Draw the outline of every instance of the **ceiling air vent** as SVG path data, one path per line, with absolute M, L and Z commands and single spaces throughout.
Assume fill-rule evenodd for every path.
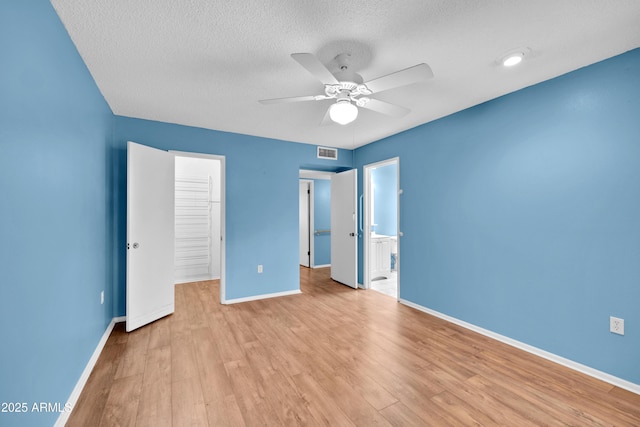
M 336 148 L 318 147 L 317 148 L 317 158 L 324 159 L 337 160 L 338 155 L 338 151 Z

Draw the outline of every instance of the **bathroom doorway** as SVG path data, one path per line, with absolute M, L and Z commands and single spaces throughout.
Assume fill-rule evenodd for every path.
M 364 273 L 364 287 L 399 299 L 400 292 L 399 283 L 400 263 L 399 244 L 398 239 L 400 235 L 399 226 L 399 198 L 401 191 L 399 187 L 399 158 L 394 158 L 364 166 L 364 191 L 363 195 L 364 219 L 363 235 Z

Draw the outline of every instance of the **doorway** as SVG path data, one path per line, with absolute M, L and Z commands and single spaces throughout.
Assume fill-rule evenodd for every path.
M 174 312 L 175 303 L 174 294 L 175 276 L 175 227 L 176 195 L 175 189 L 176 175 L 176 157 L 215 159 L 219 162 L 219 221 L 219 261 L 220 295 L 221 303 L 226 303 L 225 274 L 225 185 L 224 178 L 225 158 L 220 156 L 162 150 L 127 141 L 127 230 L 126 283 L 126 330 L 129 332 Z
M 374 290 L 399 299 L 400 292 L 399 287 L 400 259 L 398 239 L 399 235 L 399 196 L 401 192 L 399 186 L 399 158 L 393 158 L 364 166 L 364 223 L 363 232 L 364 276 L 365 288 Z
M 300 265 L 308 268 L 313 266 L 313 235 L 312 231 L 314 227 L 313 222 L 313 180 L 301 179 L 299 182 L 299 239 Z
M 331 267 L 331 279 L 354 288 L 358 288 L 357 271 L 357 234 L 356 216 L 357 171 L 353 169 L 339 173 L 323 171 L 301 170 L 299 175 L 300 225 L 300 265 L 305 266 L 307 237 L 309 232 L 310 250 L 311 255 L 309 263 L 311 268 Z M 307 206 L 309 206 L 309 220 L 305 219 Z M 306 181 L 312 181 L 308 187 Z M 310 229 L 305 225 L 310 223 Z M 306 201 L 310 196 L 310 203 Z
M 175 156 L 175 267 L 174 279 L 176 283 L 211 280 L 220 280 L 220 301 L 225 304 L 225 246 L 224 241 L 225 219 L 225 193 L 224 176 L 225 160 L 224 156 L 172 151 Z
M 331 177 L 336 173 L 324 171 L 304 170 L 300 169 L 299 174 L 299 188 L 300 212 L 299 223 L 300 245 L 300 265 L 311 268 L 331 267 Z M 308 266 L 304 262 L 308 251 L 310 253 Z M 306 210 L 308 206 L 308 220 Z M 305 249 L 308 243 L 309 249 Z

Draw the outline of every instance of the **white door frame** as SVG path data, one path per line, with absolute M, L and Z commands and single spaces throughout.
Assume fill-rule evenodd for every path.
M 400 242 L 399 240 L 402 233 L 400 231 L 400 196 L 401 192 L 400 185 L 400 157 L 396 157 L 369 164 L 363 166 L 363 194 L 364 226 L 362 231 L 363 235 L 363 280 L 365 289 L 371 289 L 371 281 L 369 265 L 371 238 L 370 230 L 372 225 L 371 216 L 371 202 L 372 198 L 371 177 L 371 173 L 372 169 L 392 164 L 397 164 L 397 174 L 396 178 L 397 188 L 396 194 L 397 200 L 397 233 L 398 245 L 396 262 L 397 278 L 397 300 L 400 300 Z
M 226 168 L 225 163 L 226 156 L 218 155 L 171 150 L 169 151 L 178 157 L 187 157 L 207 159 L 214 159 L 220 161 L 220 234 L 221 238 L 220 253 L 220 300 L 221 304 L 226 304 L 226 224 L 226 195 L 225 172 Z
M 308 195 L 308 210 L 309 208 L 308 217 L 308 226 L 307 231 L 309 238 L 309 268 L 313 268 L 315 264 L 314 257 L 314 232 L 315 228 L 314 221 L 314 181 L 310 179 L 299 179 L 299 183 L 307 183 L 309 192 Z

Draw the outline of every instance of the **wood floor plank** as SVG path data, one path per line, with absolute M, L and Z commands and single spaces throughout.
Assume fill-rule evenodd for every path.
M 311 425 L 334 426 L 408 425 L 443 426 L 490 425 L 531 426 L 640 426 L 640 396 L 406 306 L 374 291 L 354 290 L 331 280 L 329 269 L 300 269 L 302 294 L 230 305 L 219 305 L 219 281 L 187 283 L 175 286 L 175 313 L 128 334 L 121 323 L 115 327 L 70 416 L 67 426 L 109 425 L 198 426 Z
M 225 363 L 225 368 L 231 380 L 237 402 L 240 407 L 244 420 L 247 425 L 280 425 L 282 422 L 277 413 L 269 404 L 265 398 L 265 391 L 263 378 L 253 370 L 247 360 L 243 359 L 241 360 Z
M 218 347 L 216 343 L 209 327 L 205 326 L 192 329 L 190 335 L 196 359 L 198 371 L 198 375 L 208 375 L 211 368 L 215 365 L 223 362 L 219 352 Z
M 172 425 L 197 426 L 209 426 L 208 417 L 199 377 L 190 377 L 171 382 L 171 397 Z
M 172 403 L 171 399 L 172 393 L 171 386 L 171 348 L 168 344 L 166 346 L 153 348 L 148 351 L 146 362 L 137 414 L 137 426 L 147 426 L 152 427 L 159 426 L 171 426 L 172 418 Z
M 152 323 L 149 327 L 149 338 L 148 349 L 153 349 L 170 345 L 171 337 L 171 317 L 168 316 L 160 319 Z
M 104 348 L 93 370 L 90 375 L 80 396 L 68 420 L 66 425 L 70 427 L 91 425 L 95 426 L 99 424 L 107 402 L 108 397 L 112 387 L 116 371 L 120 363 L 120 359 L 125 349 L 125 344 L 120 344 L 121 340 L 117 338 L 113 340 L 110 338 Z
M 313 377 L 319 382 L 326 392 L 331 394 L 335 405 L 339 407 L 349 418 L 354 424 L 364 426 L 390 426 L 389 422 L 352 387 L 341 377 L 337 376 L 332 377 L 316 376 Z
M 136 375 L 128 376 L 114 380 L 100 421 L 99 426 L 136 426 L 137 413 L 142 382 L 142 373 Z
M 207 317 L 204 308 L 205 304 L 203 304 L 199 290 L 199 282 L 195 282 L 188 285 L 183 284 L 179 285 L 183 288 L 184 298 L 185 303 L 188 308 L 186 317 L 190 328 L 196 328 L 205 327 L 207 324 Z
M 240 360 L 245 356 L 242 348 L 238 343 L 227 321 L 222 312 L 217 312 L 210 315 L 208 319 L 208 324 L 213 335 L 214 343 L 215 341 L 222 360 L 224 363 Z
M 414 426 L 416 427 L 425 425 L 425 420 L 421 418 L 401 402 L 399 401 L 385 408 L 380 411 L 381 415 L 394 427 L 409 427 Z M 428 424 L 431 425 L 436 425 L 441 426 L 445 424 L 440 418 L 436 424 Z
M 224 316 L 227 322 L 227 325 L 233 334 L 237 343 L 241 345 L 249 342 L 256 341 L 255 335 L 250 327 L 246 323 L 242 321 L 243 311 L 251 311 L 251 303 L 242 305 L 233 310 L 227 310 L 224 312 Z
M 544 406 L 539 406 L 532 402 L 521 397 L 507 389 L 501 386 L 498 382 L 489 380 L 480 375 L 476 375 L 468 380 L 468 383 L 473 385 L 479 392 L 487 395 L 501 402 L 511 410 L 519 414 L 528 421 L 524 424 L 532 424 L 538 426 L 542 425 L 549 426 L 562 426 L 567 424 L 547 413 Z
M 354 369 L 350 365 L 345 365 L 338 371 L 338 375 L 353 389 L 357 392 L 376 410 L 380 410 L 393 404 L 399 400 L 395 397 L 375 380 L 373 378 L 376 372 Z
M 180 321 L 172 324 L 171 337 L 171 361 L 172 371 L 171 369 L 172 382 L 188 379 L 199 375 L 197 361 L 190 329 L 186 326 L 188 321 Z
M 272 375 L 264 382 L 265 392 L 265 396 L 271 408 L 273 408 L 281 423 L 280 425 L 295 426 L 306 426 L 315 424 L 314 418 L 304 400 L 293 385 L 285 375 L 278 371 L 274 371 Z
M 457 419 L 461 425 L 470 425 L 485 426 L 498 425 L 495 421 L 491 419 L 488 414 L 474 409 L 468 402 L 462 400 L 449 391 L 446 391 L 431 398 L 431 400 L 443 409 L 443 411 Z M 513 425 L 517 425 L 515 422 Z
M 291 377 L 298 393 L 306 403 L 308 409 L 316 423 L 320 425 L 331 426 L 351 426 L 355 425 L 335 403 L 330 393 L 320 386 L 316 379 L 307 373 L 301 373 Z
M 244 420 L 239 406 L 235 397 L 231 381 L 222 362 L 210 365 L 200 378 L 201 386 L 205 403 L 209 425 L 214 426 L 240 426 L 244 425 Z
M 128 376 L 141 375 L 144 371 L 147 350 L 149 342 L 150 332 L 150 328 L 140 328 L 129 333 L 125 350 L 120 359 L 120 363 L 117 371 L 115 375 L 115 379 L 123 378 Z

